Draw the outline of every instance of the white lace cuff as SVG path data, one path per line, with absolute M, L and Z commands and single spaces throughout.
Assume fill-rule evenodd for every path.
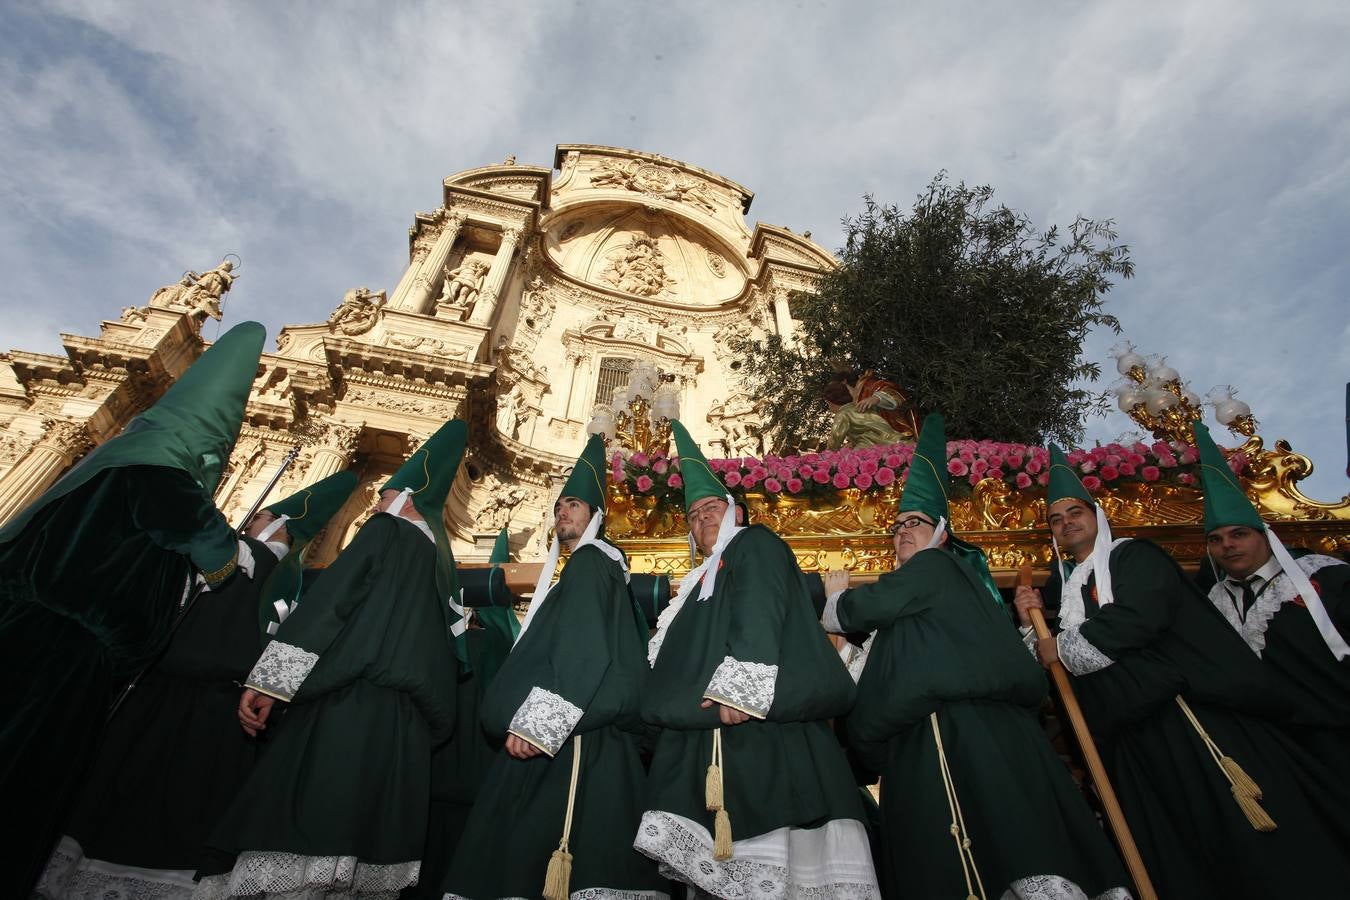
M 1079 625 L 1064 630 L 1057 636 L 1057 645 L 1059 657 L 1069 672 L 1075 675 L 1087 675 L 1109 667 L 1114 661 L 1081 635 Z
M 510 733 L 528 742 L 551 756 L 555 756 L 584 714 L 584 710 L 558 695 L 535 685 L 512 718 L 509 728 Z
M 287 702 L 291 701 L 319 659 L 319 655 L 281 641 L 273 640 L 266 647 L 247 679 L 245 686 Z
M 838 605 L 841 597 L 847 588 L 833 593 L 827 596 L 825 606 L 820 619 L 823 629 L 829 633 L 840 634 L 844 632 L 838 616 Z
M 703 694 L 704 698 L 736 709 L 758 719 L 765 719 L 772 704 L 778 667 L 774 665 L 741 661 L 727 655 L 718 666 Z

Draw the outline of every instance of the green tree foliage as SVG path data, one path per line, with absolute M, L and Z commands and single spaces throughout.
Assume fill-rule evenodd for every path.
M 778 449 L 811 447 L 827 432 L 831 418 L 819 396 L 838 368 L 874 369 L 909 390 L 921 413 L 940 410 L 946 417 L 949 436 L 1037 443 L 1049 439 L 1072 443 L 1082 438 L 1084 417 L 1103 406 L 1102 396 L 1082 386 L 1100 377 L 1100 366 L 1082 359 L 1081 344 L 1094 325 L 1120 330 L 1116 318 L 1105 313 L 1103 299 L 1116 277 L 1127 278 L 1134 272 L 1127 246 L 1118 244 L 1112 221 L 1077 218 L 1063 238 L 1057 226 L 1038 233 L 1026 215 L 992 203 L 993 188 L 951 184 L 940 171 L 908 212 L 866 198 L 863 213 L 845 221 L 846 239 L 839 267 L 821 277 L 817 293 L 794 294 L 789 303 L 798 325 L 795 346 L 787 347 L 777 335 L 737 343 L 747 388 L 761 399 Z

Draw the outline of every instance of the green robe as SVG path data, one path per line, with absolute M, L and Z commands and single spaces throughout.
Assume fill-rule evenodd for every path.
M 562 573 L 483 696 L 482 725 L 489 736 L 499 741 L 514 733 L 545 752 L 526 761 L 499 750 L 476 801 L 458 848 L 441 848 L 454 856 L 444 888 L 450 896 L 479 899 L 538 896 L 543 889 L 548 862 L 562 835 L 577 736 L 581 738 L 581 758 L 569 844 L 573 858 L 570 886 L 573 897 L 651 896 L 666 893 L 653 864 L 632 849 L 632 836 L 641 817 L 644 777 L 637 741 L 639 696 L 647 665 L 636 613 L 620 566 L 596 546 L 581 546 L 571 555 Z
M 1244 616 L 1239 611 L 1241 593 L 1237 603 L 1224 583 L 1213 585 L 1208 596 L 1277 681 L 1289 714 L 1283 729 L 1320 765 L 1322 772 L 1310 771 L 1307 776 L 1318 781 L 1318 794 L 1329 799 L 1338 795 L 1342 810 L 1350 807 L 1350 787 L 1341 774 L 1350 755 L 1350 659 L 1338 661 L 1331 653 L 1291 581 L 1282 571 L 1276 573 Z M 1350 566 L 1329 557 L 1305 554 L 1296 560 L 1319 594 L 1332 621 L 1343 636 L 1350 635 Z M 1350 847 L 1350 816 L 1335 816 L 1343 826 L 1339 838 Z
M 188 893 L 208 834 L 253 765 L 259 742 L 242 732 L 236 714 L 240 685 L 256 661 L 260 648 L 258 621 L 259 588 L 279 559 L 264 543 L 242 536 L 254 559 L 253 577 L 237 576 L 218 589 L 201 591 L 177 628 L 165 653 L 145 675 L 110 722 L 63 839 L 38 888 L 43 897 L 85 896 L 119 889 L 129 896 L 172 896 L 175 891 Z
M 1058 653 L 1074 677 L 1075 692 L 1096 739 L 1151 878 L 1163 897 L 1205 898 L 1339 896 L 1350 881 L 1344 843 L 1333 836 L 1341 826 L 1332 815 L 1335 804 L 1318 795 L 1304 776 L 1317 766 L 1273 721 L 1288 712 L 1277 683 L 1213 606 L 1190 583 L 1172 559 L 1150 541 L 1130 540 L 1115 546 L 1109 559 L 1115 603 L 1099 608 L 1095 600 L 1095 572 L 1081 589 L 1085 622 L 1060 632 Z M 1226 780 L 1174 700 L 1182 694 L 1211 738 L 1259 784 L 1265 794 L 1260 803 L 1280 827 L 1269 834 L 1255 831 L 1240 812 Z
M 237 540 L 209 496 L 185 472 L 165 467 L 129 466 L 104 470 L 45 504 L 0 546 L 0 672 L 6 684 L 24 686 L 0 694 L 0 793 L 11 821 L 23 823 L 5 844 L 8 863 L 0 872 L 0 897 L 24 896 L 43 870 L 68 817 L 118 688 L 161 652 L 192 569 L 192 558 L 233 558 Z
M 969 893 L 960 855 L 950 831 L 952 818 L 931 716 L 936 715 L 951 781 L 963 817 L 975 865 L 988 897 L 1002 896 L 1016 881 L 1025 891 L 1054 876 L 1069 880 L 1094 897 L 1128 885 L 1127 877 L 1095 819 L 1040 727 L 1038 712 L 1047 690 L 1044 674 L 1019 641 L 1015 629 L 970 568 L 943 548 L 919 551 L 899 569 L 881 576 L 876 582 L 844 592 L 837 602 L 837 622 L 846 631 L 877 631 L 858 688 L 858 701 L 847 722 L 851 739 L 882 773 L 881 802 L 889 870 L 906 897 L 959 897 Z
M 247 686 L 289 702 L 283 726 L 209 839 L 209 847 L 222 853 L 199 870 L 212 896 L 254 895 L 309 889 L 335 892 L 395 892 L 416 882 L 426 833 L 433 747 L 448 738 L 455 724 L 458 667 L 436 585 L 434 544 L 416 525 L 395 516 L 376 514 L 318 579 L 283 623 L 252 671 Z
M 806 582 L 788 546 L 769 529 L 755 524 L 733 537 L 724 550 L 711 597 L 699 601 L 696 588 L 671 621 L 645 688 L 642 703 L 643 720 L 660 729 L 649 773 L 646 808 L 635 846 L 659 862 L 663 874 L 719 896 L 743 896 L 747 885 L 760 884 L 768 891 L 847 891 L 852 896 L 875 896 L 876 883 L 863 828 L 864 813 L 851 770 L 827 720 L 850 710 L 856 685 L 817 621 Z M 806 830 L 800 841 L 846 833 L 859 844 L 848 863 L 866 865 L 826 884 L 803 884 L 797 871 L 748 858 L 713 861 L 714 814 L 705 807 L 705 777 L 719 720 L 718 708 L 701 709 L 705 697 L 740 709 L 754 718 L 740 725 L 721 727 L 725 807 L 737 845 L 783 829 Z

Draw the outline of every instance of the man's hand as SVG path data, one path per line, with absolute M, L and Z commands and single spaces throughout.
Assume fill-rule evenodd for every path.
M 863 399 L 855 402 L 855 408 L 859 411 L 866 411 L 879 403 L 879 398 L 875 393 Z
M 1054 636 L 1036 640 L 1036 650 L 1037 656 L 1043 667 L 1048 670 L 1052 668 L 1053 664 L 1059 660 L 1057 644 L 1057 640 Z
M 1044 610 L 1044 605 L 1040 591 L 1032 587 L 1023 585 L 1016 588 L 1014 602 L 1020 624 L 1025 627 L 1030 627 L 1032 623 L 1029 610 L 1034 608 Z
M 237 712 L 238 718 L 242 728 L 250 737 L 256 737 L 260 731 L 266 728 L 266 723 L 276 699 L 271 696 L 261 693 L 250 688 L 246 688 L 242 693 Z
M 824 575 L 823 580 L 824 592 L 827 597 L 837 592 L 843 591 L 849 588 L 850 580 L 850 573 L 846 570 L 831 570 Z
M 529 742 L 513 734 L 508 734 L 505 743 L 505 748 L 509 755 L 516 759 L 525 760 L 540 755 L 543 751 Z
M 748 714 L 736 709 L 717 703 L 720 721 L 723 725 L 732 726 L 744 723 L 751 718 Z M 705 699 L 701 704 L 701 709 L 709 709 L 714 705 L 714 701 Z

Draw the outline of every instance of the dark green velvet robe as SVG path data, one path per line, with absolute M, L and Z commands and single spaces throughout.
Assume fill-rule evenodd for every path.
M 701 602 L 696 588 L 671 623 L 642 695 L 643 720 L 659 729 L 649 775 L 646 808 L 636 846 L 660 862 L 664 874 L 713 892 L 732 890 L 732 883 L 748 876 L 733 861 L 712 861 L 714 814 L 705 808 L 705 774 L 711 760 L 714 730 L 720 725 L 717 707 L 700 708 L 707 696 L 752 714 L 750 722 L 721 728 L 725 805 L 736 842 L 785 828 L 813 829 L 838 820 L 864 821 L 864 811 L 849 765 L 828 721 L 849 711 L 856 686 L 819 624 L 805 580 L 788 546 L 769 529 L 755 524 L 733 538 L 723 552 L 711 597 Z M 704 835 L 690 829 L 686 822 L 702 828 Z
M 1325 805 L 1305 776 L 1318 766 L 1274 722 L 1289 711 L 1278 685 L 1218 611 L 1195 589 L 1172 559 L 1150 541 L 1132 540 L 1115 547 L 1109 558 L 1115 602 L 1100 609 L 1094 600 L 1095 572 L 1083 588 L 1085 621 L 1075 630 L 1083 641 L 1060 632 L 1060 656 L 1075 674 L 1074 687 L 1155 886 L 1163 897 L 1205 898 L 1338 896 L 1350 882 L 1345 844 L 1334 837 L 1341 825 L 1321 811 Z M 1265 792 L 1261 804 L 1280 827 L 1271 833 L 1256 832 L 1241 814 L 1226 780 L 1173 699 L 1180 692 L 1219 748 L 1244 768 Z
M 248 686 L 290 702 L 283 725 L 207 843 L 222 854 L 206 863 L 199 873 L 218 887 L 235 853 L 233 890 L 256 893 L 295 890 L 297 880 L 312 889 L 396 891 L 415 882 L 426 834 L 433 748 L 448 738 L 455 724 L 458 667 L 435 582 L 435 546 L 412 522 L 377 513 L 318 579 L 283 623 L 248 678 Z M 336 877 L 322 858 L 343 860 Z
M 631 847 L 642 809 L 644 778 L 635 731 L 640 727 L 638 704 L 646 669 L 645 648 L 620 565 L 595 546 L 582 546 L 572 554 L 558 579 L 483 697 L 482 726 L 488 735 L 499 742 L 512 732 L 546 752 L 528 760 L 518 760 L 499 750 L 478 796 L 458 848 L 441 849 L 454 855 L 444 889 L 451 895 L 482 900 L 503 897 L 534 897 L 543 890 L 548 862 L 562 835 L 575 749 L 574 734 L 581 737 L 581 760 L 569 846 L 572 857 L 571 892 L 665 892 L 654 865 Z
M 1327 747 L 1340 744 L 1336 757 L 1342 762 L 1350 758 L 1350 659 L 1339 661 L 1331 654 L 1291 580 L 1279 572 L 1263 591 L 1245 618 L 1241 617 L 1224 583 L 1216 584 L 1209 591 L 1210 599 L 1279 681 L 1290 706 L 1289 726 L 1304 736 L 1317 736 Z M 1350 566 L 1324 556 L 1303 556 L 1298 562 L 1313 583 L 1331 619 L 1343 636 L 1350 635 Z
M 1040 726 L 1037 713 L 1047 691 L 1044 673 L 1023 647 L 1007 617 L 969 567 L 943 548 L 917 552 L 903 567 L 842 595 L 837 606 L 838 623 L 847 631 L 877 631 L 858 689 L 858 701 L 847 722 L 851 739 L 881 772 L 881 801 L 885 849 L 896 883 L 907 897 L 961 897 L 968 891 L 960 857 L 950 832 L 952 820 L 930 715 L 937 715 L 948 766 L 978 870 L 988 897 L 1001 896 L 1015 880 L 1053 875 L 1071 880 L 1092 897 L 1129 884 L 1123 868 Z
M 277 564 L 277 557 L 264 543 L 243 536 L 255 559 L 252 579 L 241 574 L 217 589 L 201 591 L 177 628 L 167 649 L 132 692 L 108 726 L 89 777 L 65 833 L 78 846 L 79 858 L 68 858 L 75 848 L 64 841 L 42 879 L 45 896 L 78 896 L 120 889 L 134 896 L 152 896 L 161 884 L 154 872 L 113 871 L 90 860 L 146 870 L 167 870 L 170 885 L 192 879 L 208 834 L 253 765 L 259 743 L 242 732 L 236 714 L 240 685 L 251 669 L 261 648 L 258 620 L 259 586 Z
M 23 824 L 7 841 L 5 856 L 13 861 L 0 869 L 0 897 L 24 896 L 42 871 L 68 817 L 118 688 L 161 652 L 192 569 L 191 558 L 233 558 L 236 538 L 208 495 L 183 471 L 164 467 L 132 466 L 107 470 L 48 503 L 28 520 L 22 531 L 0 545 L 0 672 L 6 684 L 23 686 L 0 695 L 0 795 L 11 820 Z

